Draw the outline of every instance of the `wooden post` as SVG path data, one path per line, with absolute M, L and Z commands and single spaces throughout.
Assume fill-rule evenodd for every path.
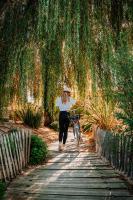
M 2 173 L 1 171 L 2 179 L 6 180 L 4 181 L 7 182 L 7 179 L 5 167 L 3 159 L 2 150 L 2 135 L 0 135 L 0 157 L 1 163 Z
M 11 161 L 12 168 L 13 172 L 13 176 L 16 176 L 15 166 L 12 153 L 11 148 L 10 135 L 9 133 L 9 135 L 7 134 L 6 133 L 6 138 L 8 142 L 8 147 Z

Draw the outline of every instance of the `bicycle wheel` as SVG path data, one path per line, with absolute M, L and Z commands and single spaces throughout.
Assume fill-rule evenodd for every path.
M 78 147 L 80 143 L 80 131 L 78 126 L 75 126 L 74 128 L 74 132 L 76 136 L 77 142 Z

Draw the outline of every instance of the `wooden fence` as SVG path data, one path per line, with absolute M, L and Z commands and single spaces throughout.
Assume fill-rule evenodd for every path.
M 17 174 L 21 173 L 22 169 L 26 167 L 29 161 L 30 151 L 31 135 L 31 131 L 23 129 L 15 129 L 17 130 L 13 130 L 6 134 L 0 133 L 0 179 L 4 179 L 6 182 L 9 181 L 15 177 L 16 177 Z
M 113 166 L 121 172 L 122 172 L 128 177 L 131 179 L 133 179 L 133 134 L 128 134 L 124 133 L 120 134 L 116 134 L 105 131 L 98 128 L 95 132 L 96 140 L 96 150 L 99 155 L 102 156 L 108 160 L 111 164 Z

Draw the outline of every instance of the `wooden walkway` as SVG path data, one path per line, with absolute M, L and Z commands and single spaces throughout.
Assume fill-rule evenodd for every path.
M 61 153 L 57 152 L 57 143 L 52 144 L 50 147 L 53 157 L 49 160 L 47 164 L 40 166 L 26 174 L 20 176 L 11 183 L 5 195 L 4 200 L 63 200 L 133 200 L 133 196 L 128 189 L 127 185 L 125 183 L 121 178 L 112 168 L 106 161 L 106 163 L 102 160 L 94 153 L 89 153 L 84 151 L 85 147 L 82 143 L 82 147 L 80 152 L 78 152 L 74 142 L 71 141 L 71 137 L 70 136 L 67 145 L 67 150 Z

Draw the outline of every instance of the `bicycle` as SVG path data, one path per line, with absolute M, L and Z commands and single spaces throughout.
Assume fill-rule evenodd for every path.
M 76 114 L 75 110 L 76 112 L 76 109 L 70 111 L 73 113 L 70 115 L 70 121 L 73 127 L 73 131 L 74 137 L 77 141 L 77 146 L 79 147 L 80 142 L 81 138 L 80 125 L 79 121 L 80 117 L 80 114 Z

